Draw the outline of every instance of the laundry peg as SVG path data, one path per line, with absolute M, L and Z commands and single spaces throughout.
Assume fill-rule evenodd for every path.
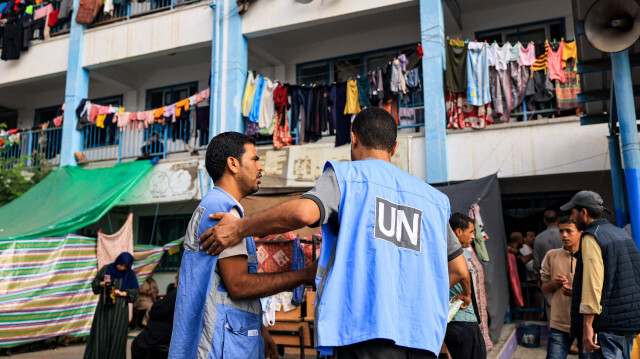
M 459 41 L 459 37 L 456 37 L 456 41 Z
M 474 42 L 477 43 L 477 39 L 475 39 Z
M 467 44 L 469 43 L 469 39 L 467 38 L 465 41 L 466 45 Z
M 556 44 L 556 40 L 554 37 L 553 42 L 555 44 Z
M 492 43 L 497 44 L 497 40 L 493 40 L 495 41 Z
M 561 42 L 564 42 L 564 38 L 562 36 L 561 38 Z

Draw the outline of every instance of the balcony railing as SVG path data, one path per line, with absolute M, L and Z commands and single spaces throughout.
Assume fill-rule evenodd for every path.
M 121 21 L 161 11 L 170 10 L 177 6 L 180 6 L 197 2 L 201 0 L 150 0 L 139 2 L 133 0 L 128 2 L 124 2 L 120 4 L 114 5 L 114 10 L 112 15 L 107 15 L 101 10 L 96 18 L 90 27 L 98 26 L 114 22 Z
M 60 163 L 60 153 L 62 141 L 62 128 L 51 128 L 53 129 L 38 130 L 23 132 L 19 133 L 19 143 L 15 143 L 1 152 L 0 153 L 4 160 L 3 165 L 4 168 L 11 168 L 25 161 L 27 165 L 33 166 L 45 163 L 56 166 Z
M 140 130 L 131 126 L 120 128 L 113 126 L 107 126 L 100 128 L 92 124 L 84 128 L 83 132 L 84 140 L 84 148 L 83 152 L 86 160 L 90 162 L 97 161 L 110 161 L 115 160 L 119 162 L 125 159 L 161 157 L 166 158 L 168 154 L 193 152 L 197 150 L 205 150 L 208 143 L 208 131 L 196 130 L 195 108 L 191 108 L 187 120 L 178 120 L 165 126 L 157 123 Z

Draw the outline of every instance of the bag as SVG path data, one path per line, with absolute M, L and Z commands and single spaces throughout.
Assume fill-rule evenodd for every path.
M 116 302 L 116 298 L 114 282 L 109 281 L 105 282 L 105 283 L 103 294 L 103 305 L 106 306 L 111 306 L 115 304 Z

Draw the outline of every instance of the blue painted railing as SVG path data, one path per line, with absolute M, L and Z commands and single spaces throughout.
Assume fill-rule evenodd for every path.
M 176 6 L 198 2 L 201 0 L 191 0 L 187 1 L 175 0 L 150 0 L 139 2 L 134 0 L 129 2 L 125 1 L 119 4 L 114 4 L 113 15 L 107 15 L 101 10 L 95 20 L 90 26 L 91 27 L 97 26 L 113 22 L 127 20 L 131 18 L 141 16 L 159 11 L 169 10 L 174 8 Z
M 5 148 L 0 152 L 0 156 L 4 159 L 3 164 L 3 168 L 11 168 L 24 161 L 28 165 L 34 166 L 35 165 L 47 163 L 54 166 L 58 165 L 60 161 L 60 155 L 62 136 L 62 128 L 54 128 L 50 129 L 29 131 L 19 133 L 19 142 Z

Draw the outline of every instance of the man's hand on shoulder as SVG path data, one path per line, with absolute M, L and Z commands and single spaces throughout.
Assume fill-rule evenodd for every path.
M 206 250 L 206 254 L 218 255 L 225 249 L 230 247 L 240 242 L 243 238 L 239 235 L 238 224 L 240 219 L 230 213 L 218 212 L 209 216 L 213 220 L 219 220 L 218 224 L 206 230 L 199 238 L 201 250 Z

